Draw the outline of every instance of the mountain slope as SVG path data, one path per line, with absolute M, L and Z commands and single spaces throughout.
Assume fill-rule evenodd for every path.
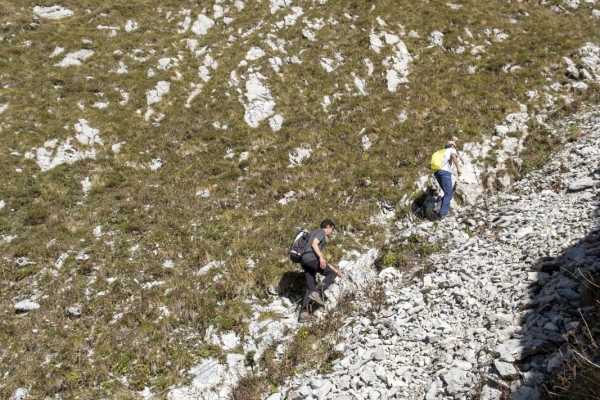
M 182 379 L 182 373 L 208 356 L 221 356 L 224 350 L 203 340 L 208 328 L 246 336 L 253 311 L 247 300 L 264 301 L 269 291 L 299 293 L 301 282 L 284 252 L 297 226 L 315 227 L 325 216 L 334 219 L 341 232 L 325 252 L 332 263 L 383 245 L 397 230 L 392 224 L 375 223 L 382 211 L 391 208 L 399 220 L 419 195 L 414 182 L 427 171 L 429 155 L 451 137 L 475 143 L 491 139 L 497 124 L 527 106 L 526 139 L 522 129 L 503 132 L 504 137 L 524 140 L 519 163 L 497 158 L 498 143 L 488 155 L 474 158 L 489 189 L 543 164 L 560 140 L 544 123 L 598 98 L 597 64 L 583 62 L 600 43 L 593 2 L 565 8 L 557 2 L 542 4 L 466 1 L 458 5 L 433 2 L 252 1 L 182 2 L 174 1 L 63 1 L 58 5 L 0 0 L 0 152 L 1 303 L 5 311 L 0 337 L 4 372 L 0 394 L 9 398 L 19 386 L 38 398 L 60 394 L 66 397 L 129 396 L 147 386 L 159 391 Z M 15 314 L 15 304 L 31 301 L 40 308 Z M 565 56 L 574 61 L 577 80 L 567 77 Z M 501 175 L 487 169 L 501 163 Z M 588 53 L 579 51 L 589 42 L 593 45 Z

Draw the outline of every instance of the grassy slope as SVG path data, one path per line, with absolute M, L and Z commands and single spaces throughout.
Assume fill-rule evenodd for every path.
M 2 375 L 0 397 L 8 397 L 16 387 L 32 387 L 37 398 L 56 393 L 93 399 L 101 389 L 125 396 L 148 385 L 161 389 L 181 379 L 180 371 L 218 350 L 202 343 L 201 336 L 209 325 L 243 334 L 251 310 L 242 300 L 249 295 L 264 296 L 268 285 L 277 284 L 284 273 L 295 268 L 283 260 L 290 235 L 299 225 L 315 226 L 324 216 L 335 219 L 343 232 L 326 251 L 333 262 L 339 260 L 343 251 L 382 244 L 383 228 L 367 224 L 382 199 L 395 204 L 404 193 L 412 194 L 414 178 L 425 171 L 428 157 L 447 137 L 458 136 L 462 141 L 477 140 L 522 103 L 528 103 L 524 92 L 547 84 L 546 77 L 565 83 L 563 56 L 572 55 L 585 41 L 600 43 L 598 22 L 591 19 L 589 3 L 569 15 L 552 12 L 547 4 L 465 0 L 462 10 L 454 11 L 441 2 L 352 2 L 331 0 L 311 10 L 312 2 L 300 2 L 305 13 L 294 26 L 277 31 L 276 36 L 288 40 L 286 56 L 299 55 L 303 64 L 283 64 L 281 78 L 268 65 L 267 58 L 278 54 L 261 43 L 270 29 L 264 28 L 242 39 L 239 35 L 263 20 L 266 26 L 282 19 L 289 9 L 270 16 L 267 1 L 248 3 L 243 12 L 231 11 L 234 20 L 229 27 L 219 23 L 200 39 L 200 47 L 208 45 L 219 66 L 189 108 L 184 108 L 190 82 L 199 83 L 197 69 L 204 56 L 194 59 L 181 41 L 193 33 L 177 34 L 181 1 L 163 1 L 160 14 L 155 1 L 61 1 L 76 14 L 62 21 L 42 20 L 42 28 L 29 30 L 34 2 L 0 0 L 0 104 L 10 103 L 0 120 L 0 199 L 7 203 L 0 213 L 0 228 L 3 235 L 18 235 L 11 243 L 1 243 L 0 303 L 4 312 L 0 332 Z M 261 46 L 268 55 L 249 65 L 260 66 L 277 104 L 275 110 L 284 117 L 284 129 L 273 133 L 266 120 L 255 130 L 244 124 L 242 104 L 228 82 L 231 69 L 246 74 L 238 65 L 252 45 Z M 51 139 L 74 136 L 73 125 L 80 118 L 86 118 L 104 140 L 97 157 L 42 172 L 34 161 L 10 154 L 13 150 L 23 154 Z M 402 38 L 414 58 L 408 84 L 394 93 L 386 91 L 381 60 L 391 53 L 389 47 L 378 54 L 369 49 L 369 33 L 378 27 L 377 15 L 387 22 L 389 33 L 416 30 L 421 38 Z M 158 128 L 145 121 L 146 95 L 159 80 L 171 81 L 171 92 L 152 108 L 167 115 Z M 47 58 L 57 44 L 72 52 L 87 47 L 97 52 L 79 67 L 60 68 L 53 65 L 64 57 Z M 301 18 L 331 18 L 340 23 L 315 31 L 318 42 L 303 40 Z M 534 130 L 528 152 L 529 168 L 545 156 L 543 132 Z M 14 301 L 40 295 L 41 309 L 22 317 L 12 313 Z M 302 167 L 288 169 L 288 153 L 302 144 L 315 150 Z M 127 19 L 138 21 L 139 30 L 110 37 L 95 27 L 99 24 L 123 27 Z M 479 57 L 447 51 L 460 45 L 459 37 L 477 45 L 492 42 Z M 199 278 L 193 273 L 212 260 L 226 260 L 224 278 L 212 282 L 219 269 Z M 158 58 L 184 56 L 176 69 L 183 75 L 156 69 Z M 345 60 L 331 75 L 318 64 L 319 57 L 332 58 L 339 51 Z M 351 72 L 366 80 L 367 97 L 350 95 L 344 85 L 356 93 Z M 444 48 L 429 48 L 428 34 L 435 29 L 444 32 Z M 125 54 L 140 48 L 150 58 L 145 64 L 113 52 L 118 49 Z M 147 164 L 159 156 L 164 166 L 156 171 L 129 167 L 125 163 Z M 498 44 L 483 32 L 494 27 L 510 35 Z M 323 95 L 345 94 L 323 113 Z M 276 202 L 292 189 L 300 200 L 283 206 Z M 194 17 L 212 2 L 185 3 Z M 360 130 L 364 127 L 374 146 L 362 152 Z M 64 308 L 82 304 L 82 317 L 69 317 Z M 129 66 L 129 74 L 109 73 L 121 60 Z M 88 176 L 94 185 L 86 198 L 79 182 Z M 122 107 L 115 87 L 128 91 L 131 100 Z M 13 259 L 24 256 L 38 264 L 19 268 Z M 363 60 L 369 57 L 376 70 L 369 78 Z M 523 67 L 510 75 L 501 70 L 508 63 Z M 70 254 L 60 270 L 53 265 L 65 251 Z M 197 189 L 211 188 L 209 199 L 195 196 Z M 143 282 L 164 281 L 164 285 L 142 290 Z M 111 102 L 105 110 L 90 107 L 99 100 Z M 125 141 L 120 154 L 113 153 L 109 145 Z M 404 109 L 410 118 L 401 125 L 396 116 Z M 241 151 L 251 151 L 248 161 L 237 161 Z M 98 225 L 105 234 L 98 239 L 91 232 Z M 172 314 L 163 318 L 158 307 L 165 305 Z M 595 85 L 580 100 L 597 96 Z M 176 262 L 172 270 L 161 267 L 167 259 Z M 223 159 L 228 148 L 237 153 L 233 159 Z M 247 257 L 257 261 L 256 269 L 247 268 Z M 230 127 L 225 131 L 212 127 L 217 121 Z M 113 315 L 122 312 L 124 316 L 112 326 Z M 81 251 L 90 256 L 88 260 L 75 260 Z M 231 47 L 225 45 L 230 35 L 237 36 Z M 463 28 L 468 27 L 475 37 L 469 40 Z M 174 19 L 167 23 L 165 12 L 172 11 Z M 153 78 L 146 77 L 149 67 L 157 73 Z M 129 376 L 129 386 L 116 378 Z M 350 22 L 343 13 L 359 16 Z M 477 68 L 476 74 L 468 74 L 469 65 Z M 571 111 L 577 103 L 557 111 Z

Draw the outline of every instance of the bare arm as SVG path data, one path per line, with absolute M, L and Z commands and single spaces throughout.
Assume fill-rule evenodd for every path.
M 318 246 L 320 242 L 319 239 L 315 238 L 312 243 L 311 246 L 312 249 L 319 260 L 321 269 L 325 269 L 328 265 L 321 252 Z M 341 278 L 342 276 L 341 272 L 335 268 L 333 266 L 329 265 L 336 275 Z
M 330 267 L 339 278 L 342 278 L 342 275 L 340 271 L 333 267 L 334 266 L 329 265 Z
M 455 155 L 457 154 L 451 154 L 451 157 L 455 165 L 456 165 L 458 176 L 460 176 L 462 175 L 462 171 L 459 165 L 457 156 Z
M 319 248 L 320 240 L 314 237 L 311 247 L 315 255 L 316 255 L 320 262 L 320 268 L 325 270 L 327 263 L 322 254 Z

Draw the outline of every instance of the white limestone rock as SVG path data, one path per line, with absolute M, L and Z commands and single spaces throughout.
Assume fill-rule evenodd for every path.
M 82 159 L 89 158 L 95 158 L 96 154 L 96 149 L 86 150 L 77 150 L 72 144 L 73 138 L 68 138 L 65 143 L 60 144 L 56 150 L 56 151 L 53 150 L 59 140 L 46 142 L 45 146 L 40 148 L 34 149 L 35 153 L 34 157 L 37 158 L 37 163 L 40 167 L 42 171 L 47 171 L 57 166 L 65 163 L 70 164 Z
M 73 11 L 64 7 L 57 5 L 54 6 L 46 7 L 37 6 L 33 7 L 33 13 L 38 16 L 44 18 L 53 20 L 57 20 L 69 17 L 73 15 Z
M 513 378 L 517 375 L 517 371 L 514 367 L 512 363 L 509 363 L 498 360 L 494 360 L 494 365 L 496 369 L 502 378 L 503 379 L 509 379 Z
M 196 275 L 200 276 L 205 274 L 209 272 L 211 269 L 216 268 L 222 267 L 226 264 L 222 261 L 216 261 L 216 260 L 210 262 L 199 270 L 196 274 Z
M 24 300 L 17 303 L 13 306 L 15 310 L 16 311 L 21 312 L 25 312 L 33 310 L 39 309 L 40 307 L 39 303 L 27 300 Z
M 312 153 L 312 149 L 308 148 L 296 148 L 293 152 L 289 154 L 290 167 L 293 167 L 302 165 L 303 160 L 309 157 L 310 157 L 311 153 Z
M 211 19 L 203 14 L 199 14 L 196 21 L 192 24 L 191 31 L 200 37 L 207 34 L 209 29 L 214 26 L 215 22 Z
M 275 132 L 280 130 L 282 126 L 283 120 L 283 116 L 276 114 L 276 115 L 269 119 L 269 123 L 272 130 L 275 131 Z
M 413 59 L 402 40 L 394 45 L 395 55 L 388 57 L 383 61 L 384 66 L 390 66 L 393 68 L 386 70 L 386 75 L 387 87 L 390 92 L 396 92 L 397 88 L 399 84 L 408 82 L 409 66 Z
M 12 395 L 11 394 L 10 400 L 24 400 L 28 398 L 29 394 L 29 389 L 25 388 L 17 388 Z
M 568 187 L 568 191 L 574 192 L 581 191 L 586 189 L 595 187 L 600 186 L 600 180 L 595 179 L 591 177 L 587 177 L 570 183 Z
M 368 150 L 371 146 L 372 145 L 370 140 L 368 136 L 366 135 L 365 134 L 362 138 L 362 146 L 364 151 Z
M 269 89 L 261 80 L 265 80 L 265 77 L 259 73 L 251 73 L 246 82 L 246 93 L 243 95 L 247 98 L 245 102 L 242 96 L 240 100 L 244 106 L 245 110 L 244 119 L 247 124 L 253 128 L 257 128 L 261 121 L 270 117 L 275 113 L 274 111 L 275 103 Z
M 63 60 L 54 65 L 60 67 L 77 66 L 82 65 L 82 61 L 86 60 L 94 54 L 94 51 L 85 49 L 76 52 L 68 53 Z
M 240 340 L 238 336 L 233 332 L 228 332 L 222 336 L 220 340 L 222 345 L 222 348 L 227 351 L 233 350 L 234 348 L 240 344 Z
M 156 85 L 155 89 L 148 90 L 146 93 L 147 104 L 150 105 L 160 102 L 162 100 L 162 96 L 169 93 L 170 89 L 170 82 L 164 81 L 159 81 Z
M 265 52 L 259 47 L 254 46 L 247 53 L 245 59 L 251 61 L 257 60 L 265 55 Z
M 92 187 L 92 184 L 88 177 L 87 177 L 79 183 L 83 184 L 82 185 L 82 189 L 85 197 L 86 196 L 87 196 Z
M 81 316 L 82 310 L 82 305 L 80 304 L 76 304 L 76 305 L 69 307 L 66 308 L 66 311 L 68 315 L 72 316 L 77 317 Z
M 86 145 L 92 145 L 96 144 L 103 145 L 103 141 L 99 135 L 99 130 L 91 127 L 85 119 L 80 119 L 74 126 L 76 133 L 75 137 L 81 144 Z
M 138 29 L 138 23 L 134 21 L 130 20 L 128 20 L 124 28 L 127 33 L 129 33 Z
M 443 33 L 438 31 L 435 31 L 430 34 L 429 39 L 431 47 L 436 46 L 441 47 L 443 44 L 443 38 L 444 34 Z
M 56 46 L 55 48 L 49 57 L 52 58 L 57 56 L 63 53 L 65 50 L 64 48 L 60 46 Z

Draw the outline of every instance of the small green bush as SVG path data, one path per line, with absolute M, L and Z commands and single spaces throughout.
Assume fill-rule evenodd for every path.
M 37 271 L 38 269 L 37 267 L 33 265 L 23 267 L 19 268 L 13 272 L 14 280 L 19 281 L 25 279 L 26 277 L 34 275 Z
M 397 266 L 399 262 L 399 258 L 397 254 L 395 253 L 388 253 L 383 257 L 382 262 L 382 267 L 384 268 L 393 267 Z
M 108 188 L 113 188 L 121 186 L 126 180 L 126 177 L 122 174 L 118 172 L 114 172 L 107 174 L 104 178 L 105 184 L 104 186 Z
M 0 216 L 0 234 L 3 234 L 10 230 L 11 226 L 9 222 L 4 218 L 1 218 Z

